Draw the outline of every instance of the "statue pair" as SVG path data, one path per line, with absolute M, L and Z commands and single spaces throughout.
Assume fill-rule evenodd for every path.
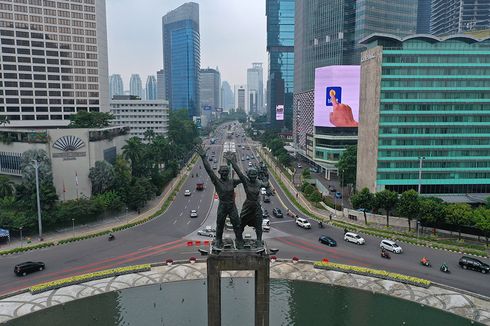
M 235 154 L 227 152 L 224 157 L 238 175 L 239 179 L 233 179 L 229 177 L 230 173 L 230 168 L 226 165 L 221 165 L 218 171 L 219 179 L 214 173 L 206 157 L 206 152 L 202 146 L 198 146 L 196 150 L 200 156 L 204 166 L 216 190 L 219 200 L 217 216 L 216 236 L 214 246 L 220 249 L 223 245 L 223 232 L 226 218 L 229 217 L 235 233 L 237 248 L 243 248 L 243 233 L 245 226 L 250 226 L 255 228 L 257 238 L 256 242 L 258 247 L 263 247 L 262 236 L 262 212 L 260 202 L 260 189 L 269 186 L 267 180 L 265 182 L 258 178 L 258 171 L 254 168 L 248 169 L 246 177 L 242 172 L 238 166 Z M 239 216 L 234 199 L 234 188 L 242 183 L 246 194 L 246 198 Z

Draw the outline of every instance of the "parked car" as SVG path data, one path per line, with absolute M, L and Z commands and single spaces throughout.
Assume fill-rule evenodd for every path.
M 342 193 L 340 192 L 336 192 L 335 194 L 335 198 L 340 199 L 342 199 Z
M 402 249 L 397 243 L 391 240 L 390 240 L 385 239 L 380 242 L 380 248 L 384 248 L 384 249 L 392 252 L 398 254 L 402 253 L 403 250 Z
M 270 203 L 271 202 L 269 196 L 265 195 L 263 197 L 263 202 L 266 203 Z
M 217 170 L 217 165 L 213 165 L 212 169 L 215 170 Z
M 355 243 L 359 245 L 365 244 L 365 239 L 363 238 L 357 234 L 352 232 L 348 232 L 344 234 L 344 240 L 350 242 Z
M 297 218 L 296 219 L 296 224 L 301 227 L 307 229 L 311 229 L 311 224 L 305 218 L 299 217 Z
M 278 218 L 283 218 L 283 214 L 281 210 L 282 209 L 276 208 L 274 208 L 273 211 L 272 210 L 274 216 Z
M 14 269 L 14 273 L 18 276 L 25 276 L 30 273 L 38 271 L 41 271 L 45 269 L 45 263 L 41 262 L 37 262 L 27 261 L 29 262 L 25 262 L 15 265 Z
M 470 257 L 466 256 L 462 256 L 459 261 L 459 265 L 464 269 L 471 269 L 482 273 L 485 274 L 490 272 L 490 266 L 487 264 L 475 258 Z
M 189 189 L 186 189 L 184 192 L 184 196 L 191 196 L 191 193 Z
M 331 247 L 335 247 L 337 245 L 336 241 L 332 238 L 328 236 L 324 235 L 323 235 L 319 237 L 319 242 L 323 244 L 327 245 Z
M 209 161 L 213 161 L 213 157 L 209 157 Z
M 274 193 L 271 188 L 267 188 L 266 191 L 266 195 L 269 196 L 273 196 L 274 194 Z
M 267 195 L 267 191 L 265 187 L 263 187 L 259 190 L 261 191 L 261 195 Z
M 211 237 L 215 237 L 215 233 L 207 230 L 206 229 L 202 229 L 202 230 L 197 231 L 198 235 L 202 236 Z
M 297 168 L 302 168 L 302 166 L 299 162 L 297 165 Z
M 267 210 L 263 208 L 262 209 L 262 216 L 264 219 L 269 217 L 269 214 Z
M 191 210 L 190 212 L 190 216 L 191 218 L 195 218 L 198 217 L 198 214 L 196 210 Z

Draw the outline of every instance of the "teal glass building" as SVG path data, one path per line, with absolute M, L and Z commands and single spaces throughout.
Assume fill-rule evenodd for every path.
M 400 192 L 413 188 L 424 194 L 475 194 L 490 193 L 490 39 L 478 39 L 465 35 L 457 35 L 443 38 L 425 35 L 417 35 L 401 38 L 393 35 L 373 34 L 360 42 L 368 47 L 361 55 L 361 98 L 358 153 L 357 189 L 366 187 L 373 191 L 388 189 Z

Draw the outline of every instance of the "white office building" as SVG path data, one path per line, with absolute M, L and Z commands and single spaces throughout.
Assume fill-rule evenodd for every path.
M 116 125 L 130 127 L 130 136 L 136 136 L 144 140 L 144 133 L 148 130 L 153 130 L 157 134 L 165 136 L 167 135 L 169 123 L 169 108 L 168 101 L 162 100 L 141 100 L 134 96 L 116 96 L 110 101 L 111 111 L 115 118 L 113 123 Z
M 247 113 L 252 114 L 259 114 L 263 113 L 264 109 L 264 93 L 263 72 L 262 63 L 253 63 L 251 68 L 247 69 L 247 98 L 248 104 Z
M 0 1 L 0 34 L 1 38 L 0 57 L 1 71 L 0 82 L 0 116 L 6 116 L 10 127 L 68 126 L 70 115 L 83 110 L 109 112 L 109 89 L 107 47 L 106 10 L 105 0 L 68 1 L 64 0 L 31 0 L 29 1 Z
M 248 108 L 247 93 L 247 89 L 246 85 L 235 85 L 234 91 L 235 101 L 235 109 L 240 109 L 245 111 L 249 114 Z

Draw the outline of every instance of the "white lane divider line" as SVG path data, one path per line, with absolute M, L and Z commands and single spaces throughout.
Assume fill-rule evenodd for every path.
M 177 222 L 177 220 L 174 220 L 173 224 L 175 225 Z
M 189 225 L 191 221 L 190 220 L 185 224 Z

